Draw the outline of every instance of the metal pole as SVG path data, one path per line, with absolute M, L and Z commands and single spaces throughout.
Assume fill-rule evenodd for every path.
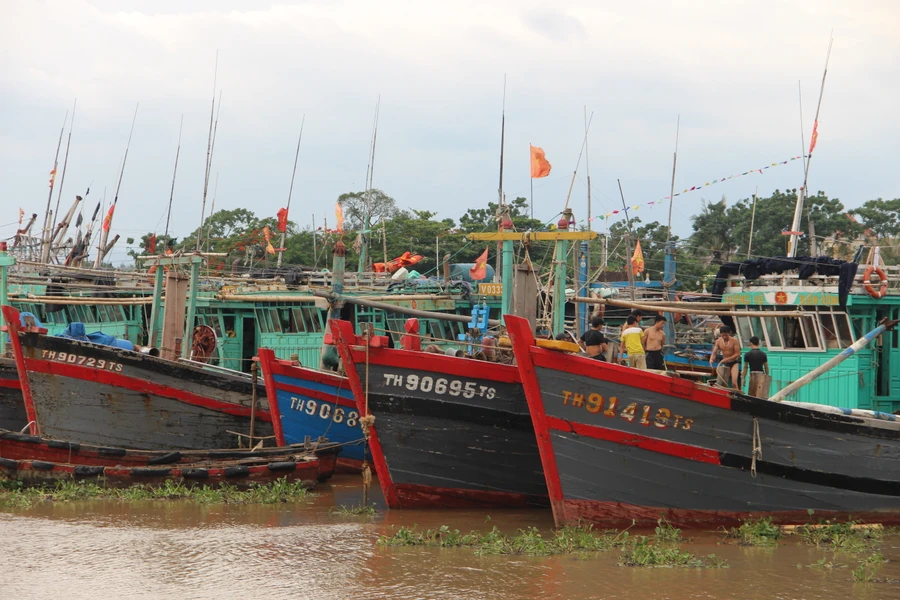
M 586 240 L 581 242 L 581 248 L 578 266 L 578 297 L 587 297 L 588 293 L 589 253 L 589 242 Z M 578 321 L 581 332 L 587 331 L 590 312 L 586 304 L 576 304 L 576 308 L 578 316 Z
M 257 400 L 257 392 L 259 363 L 254 361 L 251 365 L 251 380 L 252 384 L 251 401 L 250 430 L 249 428 L 249 448 L 253 449 L 253 442 L 255 427 L 255 423 Z
M 626 247 L 626 256 L 625 261 L 627 277 L 629 284 L 631 300 L 635 301 L 635 292 L 634 275 L 632 267 L 632 253 L 630 237 L 631 229 L 630 220 L 628 216 L 628 212 L 624 197 L 621 181 L 617 179 L 619 189 L 625 215 L 627 228 L 625 235 Z
M 200 256 L 192 256 L 188 297 L 187 312 L 185 324 L 185 330 L 182 343 L 181 354 L 181 358 L 188 358 L 192 347 L 193 332 L 197 301 L 197 291 L 200 265 L 204 259 Z
M 753 198 L 753 202 L 751 216 L 751 220 L 749 236 L 747 254 L 747 258 L 749 259 L 751 255 L 752 242 L 755 219 L 755 210 L 757 201 L 758 189 L 757 185 Z
M 565 331 L 565 307 L 566 299 L 565 295 L 566 283 L 568 240 L 557 240 L 555 249 L 554 272 L 553 303 L 552 326 L 553 337 Z M 566 208 L 558 224 L 558 230 L 563 231 L 568 230 L 572 215 L 571 209 Z
M 148 346 L 153 347 L 157 347 L 158 336 L 157 331 L 157 325 L 161 309 L 161 301 L 164 278 L 164 269 L 162 264 L 158 262 L 156 266 L 154 289 L 149 327 L 150 331 Z
M 3 241 L 0 244 L 0 306 L 4 305 L 8 305 L 8 267 L 15 265 L 15 258 L 8 255 L 7 248 L 7 242 Z M 0 326 L 5 324 L 2 313 L 0 313 Z

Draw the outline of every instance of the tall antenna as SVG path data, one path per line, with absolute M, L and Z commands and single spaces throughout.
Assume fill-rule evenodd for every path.
M 50 250 L 50 233 L 51 226 L 50 207 L 58 164 L 58 156 L 60 151 L 62 139 L 64 134 L 65 126 L 68 121 L 68 111 L 66 111 L 63 125 L 61 128 L 58 144 L 55 155 L 53 168 L 50 174 L 48 198 L 43 229 L 41 238 L 42 242 L 42 250 L 41 252 L 42 262 L 47 262 Z
M 808 177 L 813 151 L 815 147 L 818 133 L 817 130 L 819 116 L 824 92 L 824 88 L 830 56 L 833 44 L 833 30 L 829 42 L 817 106 L 807 159 L 805 164 L 803 186 L 798 190 L 794 216 L 792 224 L 788 246 L 787 257 L 792 258 L 796 256 L 797 249 L 799 238 L 799 231 L 802 214 L 804 198 L 808 182 Z
M 565 208 L 568 208 L 569 203 L 575 179 L 577 175 L 577 171 L 580 164 L 581 158 L 585 151 L 587 144 L 589 130 L 592 120 L 593 114 L 592 112 L 587 121 L 583 143 L 579 154 L 570 184 L 566 199 Z
M 305 121 L 305 113 L 301 120 L 301 124 L 297 147 L 295 154 L 295 159 L 293 167 L 291 180 L 289 188 L 289 193 L 287 201 L 286 211 L 289 213 L 292 195 L 292 191 L 294 183 L 302 138 L 303 129 Z M 277 261 L 277 267 L 281 267 L 284 249 L 285 237 L 286 231 L 281 231 L 279 250 Z
M 166 224 L 164 236 L 164 243 L 168 246 L 168 239 L 170 220 L 174 194 L 174 190 L 177 171 L 177 167 L 179 159 L 183 126 L 183 114 L 182 114 L 180 123 L 178 141 L 174 166 L 173 171 L 173 177 L 171 187 L 166 219 Z
M 680 113 L 677 118 L 675 148 L 673 156 L 673 165 L 670 189 L 670 201 L 668 217 L 668 222 L 666 244 L 668 244 L 671 238 L 672 214 L 673 210 L 674 194 L 675 180 L 677 164 L 677 155 L 680 127 Z
M 95 269 L 99 269 L 103 259 L 110 248 L 107 245 L 108 235 L 111 228 L 112 220 L 120 191 L 128 154 L 139 107 L 139 102 L 135 110 L 126 148 L 123 158 L 114 198 L 101 229 L 101 239 L 97 256 L 95 260 Z
M 205 208 L 207 196 L 211 161 L 212 157 L 214 122 L 216 98 L 217 75 L 218 49 L 216 53 L 214 71 L 214 80 L 211 104 L 210 120 L 205 168 L 203 193 L 202 195 L 201 218 L 197 236 L 196 249 L 199 252 L 201 248 L 203 228 L 205 220 Z

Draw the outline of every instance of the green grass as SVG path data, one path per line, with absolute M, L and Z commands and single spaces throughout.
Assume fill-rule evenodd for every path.
M 841 523 L 834 523 L 826 521 L 817 525 L 805 525 L 796 529 L 796 532 L 804 543 L 843 552 L 858 553 L 869 551 L 883 539 L 884 532 L 881 528 L 871 527 L 854 527 L 857 523 L 853 521 Z
M 888 561 L 879 553 L 873 553 L 862 561 L 851 573 L 855 582 L 873 582 L 875 574 L 879 566 Z
M 733 528 L 725 532 L 726 537 L 735 539 L 739 545 L 750 546 L 775 546 L 783 534 L 780 528 L 773 524 L 771 518 L 763 518 L 756 520 L 746 520 L 737 528 Z
M 475 530 L 465 533 L 445 525 L 437 529 L 419 529 L 416 525 L 412 527 L 401 527 L 392 535 L 379 537 L 377 544 L 384 546 L 423 546 L 449 548 L 460 547 L 472 548 L 478 555 L 521 555 L 544 556 L 550 555 L 607 551 L 613 548 L 622 546 L 628 540 L 628 532 L 598 531 L 589 526 L 569 526 L 555 530 L 546 537 L 535 527 L 520 529 L 515 535 L 507 535 L 495 527 L 485 534 Z
M 183 483 L 170 480 L 155 486 L 134 486 L 126 488 L 108 488 L 93 482 L 60 481 L 53 485 L 37 487 L 28 487 L 17 481 L 0 480 L 0 508 L 26 508 L 40 502 L 66 502 L 98 499 L 128 501 L 151 500 L 189 500 L 204 504 L 242 503 L 253 504 L 270 504 L 300 501 L 312 495 L 302 481 L 290 482 L 283 478 L 268 484 L 251 483 L 246 489 L 240 489 L 233 485 L 223 484 L 216 486 L 187 486 Z
M 678 542 L 683 541 L 681 530 L 673 526 L 662 516 L 658 521 L 658 525 L 655 529 L 655 539 L 660 542 Z
M 331 508 L 329 512 L 334 515 L 343 516 L 367 516 L 376 514 L 376 509 L 372 506 L 368 506 L 360 504 L 350 506 L 342 505 Z
M 653 543 L 647 536 L 635 536 L 623 549 L 619 564 L 623 566 L 644 567 L 682 567 L 705 568 L 718 568 L 727 567 L 727 561 L 717 558 L 713 553 L 704 558 L 683 550 L 675 544 L 661 542 Z

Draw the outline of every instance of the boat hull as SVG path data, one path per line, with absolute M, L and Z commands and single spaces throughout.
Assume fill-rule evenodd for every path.
M 826 413 L 710 388 L 677 378 L 567 356 L 533 347 L 527 326 L 514 319 L 509 325 L 538 440 L 554 515 L 559 526 L 583 521 L 612 526 L 632 524 L 653 525 L 661 516 L 678 525 L 702 527 L 735 524 L 746 518 L 768 516 L 781 523 L 804 523 L 820 517 L 854 516 L 889 523 L 900 522 L 900 431 L 894 423 Z
M 0 359 L 0 429 L 20 430 L 26 426 L 28 422 L 22 396 L 18 373 L 15 366 L 15 362 L 11 359 Z
M 276 359 L 273 350 L 260 348 L 259 355 L 272 415 L 276 442 L 281 446 L 303 443 L 323 437 L 343 448 L 338 460 L 337 471 L 347 473 L 359 473 L 365 457 L 364 441 L 359 422 L 359 414 L 347 378 L 339 375 L 295 365 L 288 361 Z
M 533 428 L 517 370 L 512 366 L 414 351 L 380 348 L 363 348 L 353 345 L 352 330 L 340 322 L 337 326 L 338 345 L 352 385 L 360 413 L 373 415 L 376 419 L 370 430 L 370 446 L 385 498 L 390 508 L 479 508 L 547 506 L 549 502 Z M 364 390 L 368 387 L 368 403 Z
M 13 341 L 25 405 L 36 425 L 32 433 L 78 443 L 149 450 L 187 450 L 239 447 L 239 435 L 248 436 L 252 419 L 255 438 L 272 438 L 273 434 L 263 386 L 257 385 L 258 410 L 251 410 L 252 383 L 245 377 L 208 371 L 196 366 L 124 350 L 35 333 L 17 333 Z M 10 321 L 15 315 L 4 315 Z

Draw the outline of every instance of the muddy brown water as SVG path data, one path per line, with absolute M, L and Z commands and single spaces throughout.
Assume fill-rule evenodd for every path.
M 750 548 L 724 542 L 715 532 L 690 532 L 684 550 L 726 558 L 730 569 L 640 568 L 618 566 L 619 550 L 585 556 L 526 557 L 476 556 L 471 549 L 387 548 L 375 545 L 377 537 L 404 525 L 488 530 L 494 525 L 510 533 L 525 527 L 553 528 L 549 511 L 380 511 L 373 517 L 340 517 L 328 512 L 334 505 L 357 505 L 363 496 L 358 477 L 338 476 L 330 485 L 320 486 L 316 497 L 301 505 L 206 505 L 177 501 L 137 502 L 90 501 L 69 503 L 44 503 L 30 508 L 0 512 L 0 600 L 149 598 L 220 599 L 480 599 L 602 598 L 607 599 L 844 599 L 900 599 L 900 537 L 889 536 L 878 549 L 889 561 L 877 570 L 877 583 L 854 583 L 851 571 L 865 555 L 839 554 L 803 545 L 790 536 L 774 548 Z M 809 567 L 824 558 L 833 568 Z M 372 500 L 383 508 L 381 496 L 373 490 Z

